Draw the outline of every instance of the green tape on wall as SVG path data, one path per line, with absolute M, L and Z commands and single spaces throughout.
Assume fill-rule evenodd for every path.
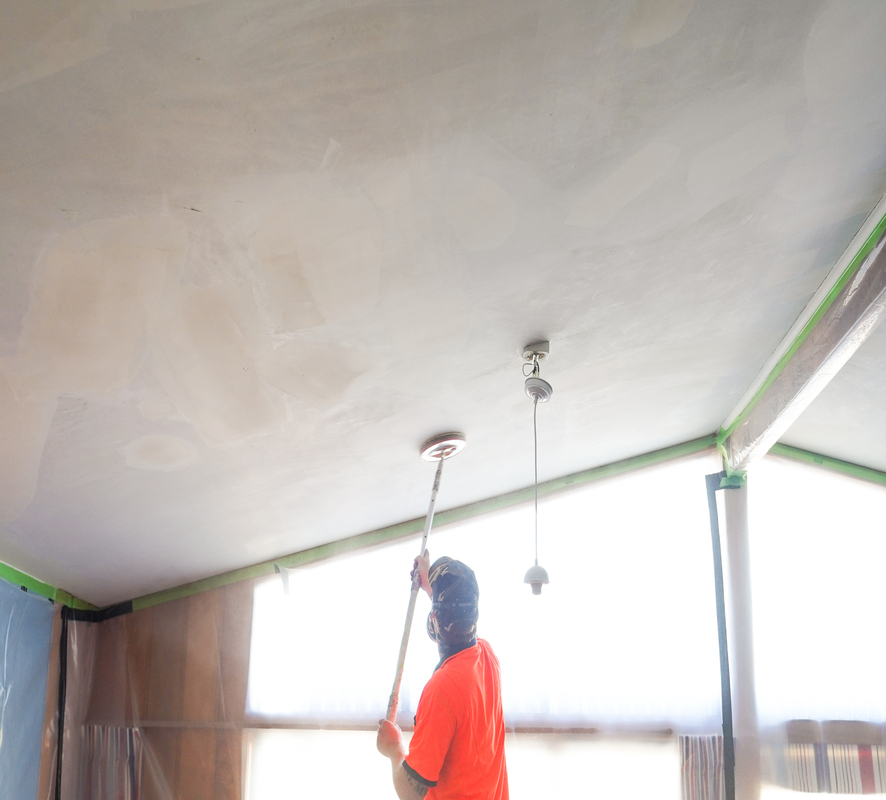
M 69 607 L 86 610 L 97 610 L 97 607 L 85 602 L 65 591 L 45 583 L 0 561 L 0 578 L 13 585 L 19 586 L 29 592 Z

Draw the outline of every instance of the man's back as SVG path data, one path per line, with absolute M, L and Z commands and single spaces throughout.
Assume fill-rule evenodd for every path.
M 477 643 L 446 659 L 427 683 L 420 700 L 416 717 L 416 726 L 404 767 L 422 782 L 433 786 L 428 795 L 428 800 L 508 800 L 508 789 L 504 750 L 504 725 L 502 711 L 500 671 L 499 662 L 487 641 L 477 638 Z

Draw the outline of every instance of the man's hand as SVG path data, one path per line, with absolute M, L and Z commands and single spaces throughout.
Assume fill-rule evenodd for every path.
M 386 719 L 380 721 L 377 736 L 377 748 L 380 753 L 391 760 L 393 781 L 395 790 L 400 800 L 422 800 L 428 793 L 429 787 L 415 778 L 403 768 L 403 762 L 406 755 L 406 749 L 403 743 L 401 730 L 397 725 Z
M 406 755 L 406 751 L 403 743 L 401 730 L 397 725 L 386 719 L 380 721 L 377 736 L 377 748 L 380 753 L 390 759 L 395 765 L 402 761 Z
M 424 555 L 415 558 L 412 575 L 414 581 L 417 573 L 420 579 L 420 586 L 426 591 L 429 596 L 432 596 L 432 590 L 428 580 L 428 576 L 430 564 L 429 551 L 425 550 Z

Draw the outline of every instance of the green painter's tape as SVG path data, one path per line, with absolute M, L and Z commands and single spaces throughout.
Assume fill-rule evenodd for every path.
M 723 489 L 732 488 L 744 488 L 747 484 L 747 472 L 744 470 L 733 470 L 729 464 L 728 456 L 723 442 L 719 438 L 719 432 L 716 443 L 716 448 L 721 457 L 724 468 L 725 475 L 720 481 L 719 488 Z M 723 433 L 721 428 L 720 433 Z
M 727 469 L 726 471 L 728 474 L 720 480 L 719 488 L 723 489 L 738 488 L 744 488 L 747 484 L 747 476 L 746 471 Z
M 69 607 L 87 610 L 97 610 L 97 607 L 83 601 L 69 593 L 45 583 L 4 563 L 0 562 L 0 578 L 11 584 L 20 586 L 29 592 Z
M 293 554 L 134 599 L 130 602 L 134 611 L 196 594 L 245 580 L 263 577 L 273 574 L 276 566 L 287 568 L 302 566 L 411 536 L 423 530 L 425 518 L 418 518 L 391 526 L 312 548 Z M 650 453 L 591 469 L 539 484 L 539 496 L 548 495 L 571 487 L 578 486 L 702 452 L 714 447 L 716 435 L 711 435 Z M 439 527 L 530 502 L 534 496 L 534 486 L 456 508 L 439 512 L 435 516 L 435 526 Z
M 781 456 L 818 466 L 859 479 L 886 486 L 886 473 L 877 470 L 786 445 L 777 443 L 769 451 L 770 455 Z
M 74 609 L 93 611 L 99 611 L 98 607 L 79 598 L 61 589 L 57 589 L 55 600 L 56 602 Z
M 5 564 L 0 564 L 0 578 L 2 578 L 11 584 L 20 586 L 30 592 L 51 600 L 55 600 L 57 590 L 53 587 L 40 581 Z
M 719 441 L 725 441 L 747 417 L 784 369 L 787 364 L 813 330 L 839 294 L 855 274 L 864 260 L 870 253 L 886 231 L 886 215 L 884 215 L 859 249 L 838 280 L 828 293 L 812 316 L 807 322 L 747 405 L 725 431 L 721 430 L 717 437 Z

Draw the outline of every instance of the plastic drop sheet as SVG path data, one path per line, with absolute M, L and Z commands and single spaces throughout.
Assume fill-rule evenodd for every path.
M 886 644 L 883 634 L 883 565 L 886 560 L 886 544 L 881 521 L 886 515 L 886 491 L 881 487 L 806 465 L 767 457 L 754 467 L 752 489 L 749 493 L 749 544 L 753 614 L 753 643 L 756 710 L 760 726 L 761 770 L 765 793 L 767 784 L 789 791 L 838 794 L 886 794 L 886 692 L 883 684 Z
M 77 620 L 68 621 L 67 680 L 59 800 L 241 800 L 243 741 L 253 586 L 249 581 L 96 622 Z M 42 800 L 55 800 L 52 792 Z
M 41 737 L 44 718 L 53 613 L 53 605 L 47 600 L 24 591 L 0 579 L 0 798 L 37 798 L 41 749 Z

